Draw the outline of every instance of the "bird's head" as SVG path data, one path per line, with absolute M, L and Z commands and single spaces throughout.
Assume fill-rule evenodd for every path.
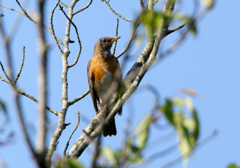
M 112 46 L 113 42 L 114 42 L 120 38 L 120 36 L 118 37 L 113 38 L 109 37 L 104 37 L 99 39 L 96 43 L 94 49 L 94 53 L 96 54 L 102 52 L 109 52 L 110 54 L 110 50 Z

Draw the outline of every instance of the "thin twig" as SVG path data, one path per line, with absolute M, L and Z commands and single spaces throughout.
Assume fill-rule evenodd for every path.
M 169 30 L 168 31 L 166 35 L 166 36 L 184 27 L 186 24 L 185 23 L 173 29 Z
M 130 46 L 133 39 L 134 39 L 134 35 L 138 26 L 139 26 L 139 22 L 138 24 L 136 24 L 132 30 L 129 40 L 126 46 L 122 52 L 117 56 L 115 57 L 117 58 L 121 57 L 123 54 L 127 52 Z
M 11 83 L 5 79 L 0 75 L 0 79 L 5 82 L 9 84 Z
M 23 46 L 22 56 L 22 60 L 21 65 L 18 72 L 16 77 L 14 81 L 14 84 L 16 84 L 18 79 L 20 75 L 24 64 L 25 54 L 25 46 Z
M 81 49 L 82 49 L 81 43 L 78 32 L 77 27 L 67 15 L 63 9 L 64 8 L 60 5 L 59 4 L 60 9 L 63 13 L 65 16 L 73 26 L 74 26 L 78 41 L 79 47 L 78 53 L 75 62 L 70 65 L 68 65 L 68 68 L 70 68 L 77 64 L 78 61 L 81 53 Z
M 27 18 L 29 18 L 33 23 L 37 24 L 36 21 L 33 20 L 31 15 L 27 15 L 29 14 L 25 15 L 25 13 L 14 9 L 1 4 L 0 5 L 0 6 L 4 7 L 12 11 L 19 13 L 23 15 L 28 16 Z M 52 35 L 53 35 L 50 29 L 51 28 L 49 28 L 44 25 L 43 25 L 46 30 Z M 63 41 L 58 38 L 57 38 L 59 42 L 59 43 L 63 45 L 64 44 Z M 25 10 L 24 11 L 27 13 Z
M 1 18 L 0 20 L 0 32 L 4 41 L 4 45 L 6 52 L 6 59 L 8 64 L 9 74 L 10 77 L 7 77 L 12 87 L 13 92 L 13 96 L 15 104 L 16 104 L 17 114 L 19 118 L 20 124 L 20 125 L 22 128 L 24 137 L 29 148 L 31 152 L 35 159 L 37 159 L 37 155 L 35 151 L 32 143 L 29 136 L 28 131 L 27 133 L 26 123 L 23 116 L 22 108 L 21 104 L 19 100 L 19 95 L 17 91 L 16 86 L 12 81 L 13 81 L 13 76 L 12 69 L 13 71 L 12 61 L 12 57 L 10 47 L 10 42 L 8 38 L 6 38 L 6 32 L 5 34 L 3 23 Z M 2 70 L 3 69 L 4 71 L 4 69 L 1 63 Z
M 79 125 L 80 121 L 80 114 L 78 110 L 78 120 L 77 124 L 75 128 L 71 134 L 67 142 L 66 146 L 64 150 L 64 156 L 66 156 L 66 152 L 69 145 L 70 140 L 72 137 L 72 136 L 77 129 Z
M 60 0 L 58 0 L 51 13 L 50 18 L 50 27 L 52 31 L 52 35 L 54 38 L 58 48 L 61 54 L 63 54 L 63 52 L 59 44 L 56 36 L 55 33 L 53 26 L 53 15 L 55 10 L 60 2 Z
M 24 15 L 17 15 L 16 19 L 15 19 L 14 23 L 11 28 L 10 31 L 9 35 L 8 36 L 9 39 L 13 39 L 11 38 L 14 37 L 14 36 L 17 31 L 18 29 L 19 31 L 19 26 L 22 20 L 23 16 Z M 23 0 L 23 4 L 25 7 L 26 2 L 27 4 L 29 0 L 25 0 L 24 2 Z
M 118 13 L 113 10 L 109 3 L 105 0 L 103 0 L 108 6 L 112 12 L 124 20 L 130 22 L 134 23 L 134 21 L 130 19 L 128 19 L 124 17 Z
M 75 103 L 83 98 L 89 93 L 89 88 L 87 91 L 80 96 L 70 101 L 68 101 L 69 106 L 73 105 Z
M 189 23 L 188 28 L 184 31 L 179 39 L 173 44 L 164 52 L 160 54 L 155 62 L 155 65 L 167 55 L 174 51 L 184 40 L 188 34 L 188 33 L 191 29 L 194 23 L 194 21 L 195 23 L 197 19 L 198 21 L 201 17 L 205 16 L 204 15 L 207 11 L 208 10 L 204 8 L 202 11 L 200 11 L 198 15 L 194 18 L 193 18 L 191 23 Z M 178 27 L 178 28 L 182 26 L 182 25 Z
M 32 96 L 28 94 L 19 88 L 15 85 L 16 90 L 17 88 L 18 93 L 25 96 L 39 104 L 39 100 L 38 100 Z M 8 81 L 1 76 L 0 77 L 1 80 L 11 85 L 11 82 L 9 81 L 10 79 L 6 73 L 6 72 L 1 62 L 0 61 L 0 65 L 2 69 L 2 70 L 7 78 L 8 80 Z M 57 116 L 58 116 L 58 112 L 54 110 L 47 106 L 46 105 L 46 109 Z
M 33 20 L 31 16 L 29 15 L 28 14 L 25 10 L 21 5 L 19 1 L 17 0 L 16 1 L 23 12 L 26 17 L 30 20 L 36 24 L 37 24 L 37 22 Z
M 12 85 L 12 82 L 10 78 L 7 74 L 5 70 L 3 65 L 2 64 L 0 60 L 0 65 L 3 72 L 5 76 L 8 80 L 11 85 Z
M 118 32 L 119 22 L 119 18 L 117 18 L 116 32 L 116 36 L 114 37 L 118 37 Z M 117 39 L 114 44 L 113 51 L 112 55 L 113 54 L 114 56 L 116 48 L 117 44 Z
M 24 15 L 24 13 L 20 11 L 14 9 L 6 6 L 2 4 L 0 4 L 0 6 L 4 7 L 10 10 L 21 14 Z
M 80 12 L 86 9 L 90 6 L 93 1 L 94 0 L 90 0 L 90 2 L 84 7 L 77 11 L 72 14 L 75 15 Z
M 68 6 L 64 3 L 61 1 L 59 2 L 68 9 L 70 7 Z

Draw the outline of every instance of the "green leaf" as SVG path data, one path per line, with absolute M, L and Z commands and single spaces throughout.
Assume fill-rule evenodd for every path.
M 84 167 L 81 163 L 76 160 L 78 159 L 70 159 L 68 160 L 67 160 L 69 167 L 70 168 L 84 168 Z
M 199 136 L 199 122 L 196 110 L 194 108 L 192 112 L 194 123 L 195 121 L 195 128 L 193 134 L 194 137 L 196 141 L 197 141 L 197 140 Z
M 3 111 L 6 116 L 7 114 L 7 112 L 5 104 L 1 99 L 0 101 L 0 111 Z
M 142 158 L 140 154 L 135 154 L 127 158 L 128 162 L 133 163 L 139 162 L 142 161 Z
M 178 134 L 180 140 L 179 143 L 179 147 L 183 156 L 186 162 L 187 158 L 191 151 L 194 147 L 199 135 L 199 124 L 197 114 L 191 99 L 189 98 L 184 99 L 180 98 L 174 98 L 173 100 L 169 100 L 167 99 L 165 103 L 161 108 L 169 122 L 174 126 Z M 188 110 L 191 113 L 192 117 L 188 118 L 184 113 L 184 109 Z M 181 111 L 176 111 L 175 112 L 176 109 Z
M 143 12 L 140 17 L 141 22 L 145 25 L 148 31 L 148 36 L 151 37 L 152 37 L 156 29 L 160 26 L 160 22 L 163 18 L 163 14 L 161 13 L 156 12 L 152 10 L 148 10 L 144 12 Z
M 149 129 L 151 124 L 153 120 L 153 116 L 154 115 L 150 114 L 148 115 L 142 119 L 142 120 L 138 125 L 136 129 L 137 139 L 137 145 L 140 150 L 142 150 L 144 148 L 149 135 Z
M 234 164 L 230 164 L 227 168 L 240 168 L 240 166 L 238 166 Z
M 160 110 L 163 111 L 166 117 L 171 124 L 174 125 L 173 116 L 172 112 L 173 112 L 172 108 L 173 104 L 171 100 L 167 99 L 166 100 L 166 101 L 164 105 L 162 106 Z
M 109 163 L 114 166 L 115 165 L 117 164 L 117 161 L 115 157 L 114 153 L 110 148 L 105 146 L 105 147 L 102 148 L 100 154 L 100 155 L 105 156 Z
M 84 167 L 81 163 L 76 160 L 78 159 L 66 159 L 62 158 L 59 162 L 55 162 L 54 164 L 54 168 L 84 168 Z
M 202 0 L 202 5 L 203 3 L 204 7 L 210 10 L 211 9 L 214 7 L 215 0 Z

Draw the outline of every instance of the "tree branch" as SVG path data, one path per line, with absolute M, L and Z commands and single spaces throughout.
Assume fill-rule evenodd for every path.
M 145 6 L 144 5 L 143 0 L 139 0 L 139 2 L 141 6 L 142 10 L 145 10 Z
M 55 34 L 55 32 L 53 26 L 53 22 L 52 24 L 53 20 L 53 15 L 56 8 L 60 2 L 60 0 L 58 0 L 51 13 L 50 18 L 50 27 L 52 31 L 52 36 L 53 36 L 59 50 L 62 55 L 63 53 L 63 52 L 58 42 L 58 40 Z
M 184 27 L 186 24 L 185 23 L 173 29 L 169 30 L 168 31 L 165 37 L 170 34 Z
M 117 18 L 116 32 L 116 37 L 118 37 L 118 31 L 119 23 L 119 19 Z M 115 41 L 112 54 L 115 55 L 116 45 L 117 47 L 117 41 Z
M 16 77 L 14 81 L 14 83 L 15 85 L 20 75 L 24 64 L 25 54 L 25 46 L 23 46 L 22 56 L 22 60 L 21 65 L 18 72 Z
M 79 10 L 73 13 L 73 15 L 75 15 L 80 12 L 81 12 L 86 9 L 90 6 L 93 0 L 90 0 L 90 1 L 86 6 Z
M 70 140 L 72 136 L 78 127 L 80 122 L 80 114 L 78 110 L 78 120 L 77 124 L 75 128 L 71 134 L 67 142 L 66 146 L 64 150 L 64 154 L 63 152 L 64 156 L 66 156 L 66 151 L 69 145 Z
M 134 37 L 136 30 L 140 23 L 136 23 L 138 24 L 134 25 L 134 29 L 133 27 L 132 32 L 131 34 L 128 42 L 124 50 L 117 56 L 115 57 L 117 58 L 121 57 L 123 54 L 127 52 L 130 46 L 132 41 L 134 38 Z
M 20 6 L 20 7 L 23 11 L 23 12 L 16 10 L 12 8 L 10 8 L 4 5 L 0 4 L 0 6 L 4 7 L 10 10 L 21 14 L 27 16 L 27 18 L 33 22 L 33 23 L 37 24 L 35 20 L 32 19 L 32 16 L 28 15 L 26 11 L 25 12 L 24 8 L 22 8 L 21 4 L 17 1 Z M 44 25 L 43 25 L 46 30 L 52 35 L 53 35 L 50 29 L 51 28 L 49 28 Z M 58 38 L 56 39 L 60 42 L 59 43 L 63 45 L 63 41 Z
M 13 71 L 12 60 L 12 56 L 10 48 L 10 42 L 6 35 L 5 30 L 4 32 L 3 21 L 1 17 L 0 22 L 0 32 L 2 37 L 4 41 L 4 45 L 6 52 L 6 57 L 8 65 L 9 73 L 9 77 L 7 77 L 12 87 L 13 92 L 13 96 L 15 104 L 16 104 L 17 114 L 19 118 L 20 124 L 20 125 L 22 128 L 23 133 L 24 137 L 26 140 L 27 145 L 29 148 L 35 159 L 38 160 L 38 158 L 36 154 L 29 136 L 27 131 L 25 123 L 26 123 L 23 117 L 22 107 L 19 99 L 19 95 L 17 90 L 13 82 L 13 76 L 12 69 Z M 3 69 L 4 71 L 4 69 L 1 63 L 2 70 Z M 6 73 L 5 74 L 6 76 Z
M 46 129 L 47 119 L 46 107 L 47 99 L 47 65 L 48 51 L 48 47 L 46 44 L 46 38 L 43 27 L 43 21 L 45 14 L 44 10 L 45 6 L 45 1 L 43 0 L 38 0 L 38 8 L 39 12 L 38 21 L 37 26 L 38 24 L 39 42 L 40 57 L 39 74 L 39 95 L 40 99 L 39 104 L 38 125 L 37 134 L 37 140 L 36 151 L 38 155 L 38 163 L 39 167 L 46 167 L 45 157 L 46 155 L 45 146 L 46 148 L 46 139 L 47 127 Z
M 70 106 L 77 102 L 83 98 L 89 93 L 89 88 L 87 91 L 80 96 L 70 101 L 68 101 L 69 106 Z
M 68 66 L 68 68 L 70 68 L 74 66 L 78 61 L 81 53 L 81 49 L 82 49 L 81 43 L 78 32 L 77 27 L 72 21 L 66 14 L 64 11 L 62 6 L 60 5 L 59 4 L 60 9 L 71 24 L 74 26 L 78 41 L 79 46 L 79 50 L 75 61 L 74 63 Z
M 65 128 L 65 119 L 67 111 L 69 106 L 68 101 L 68 83 L 67 76 L 69 67 L 68 66 L 68 62 L 67 57 L 68 57 L 70 53 L 69 49 L 70 37 L 70 27 L 71 23 L 70 20 L 72 20 L 73 16 L 73 9 L 76 4 L 79 1 L 77 0 L 72 0 L 71 4 L 68 9 L 69 10 L 68 14 L 68 18 L 69 18 L 67 21 L 65 33 L 64 48 L 64 54 L 62 54 L 62 67 L 63 65 L 62 72 L 62 96 L 61 100 L 62 104 L 62 108 L 60 112 L 59 113 L 58 124 L 57 128 L 54 133 L 54 134 L 51 139 L 49 146 L 48 151 L 46 158 L 46 161 L 49 168 L 51 164 L 51 159 L 58 143 L 58 139 L 59 139 L 62 133 Z
M 134 23 L 134 21 L 130 19 L 128 19 L 124 17 L 118 13 L 113 10 L 109 3 L 105 0 L 103 0 L 108 6 L 112 12 L 124 20 L 130 22 Z

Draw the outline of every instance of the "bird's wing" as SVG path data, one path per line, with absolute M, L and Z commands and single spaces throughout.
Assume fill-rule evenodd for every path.
M 95 89 L 94 88 L 94 75 L 91 73 L 90 68 L 91 64 L 91 60 L 90 60 L 87 67 L 87 72 L 89 87 L 92 100 L 94 107 L 94 108 L 97 114 L 98 110 L 97 101 L 99 102 L 99 97 L 98 97 Z

